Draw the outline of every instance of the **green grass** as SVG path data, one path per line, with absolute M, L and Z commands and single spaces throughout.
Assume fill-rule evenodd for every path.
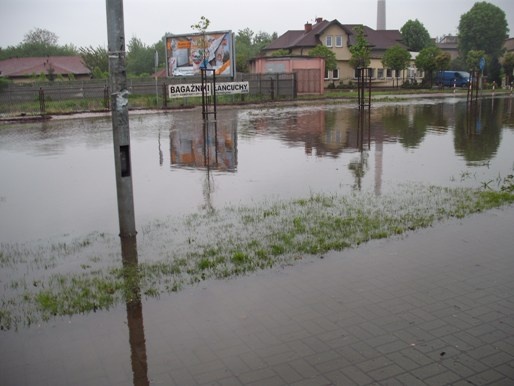
M 338 251 L 377 239 L 387 238 L 425 227 L 450 218 L 461 218 L 470 214 L 513 203 L 514 195 L 506 182 L 499 191 L 425 186 L 407 186 L 390 195 L 376 196 L 371 193 L 344 195 L 314 195 L 300 199 L 264 203 L 250 207 L 234 207 L 203 214 L 197 213 L 184 218 L 160 222 L 158 227 L 146 227 L 144 236 L 138 241 L 139 267 L 122 267 L 120 256 L 111 251 L 119 249 L 116 238 L 94 235 L 67 243 L 50 243 L 45 249 L 1 246 L 0 255 L 3 268 L 13 270 L 13 279 L 1 299 L 0 328 L 9 329 L 58 316 L 72 315 L 110 308 L 117 304 L 145 297 L 157 297 L 208 279 L 223 279 L 279 265 L 289 265 L 300 259 L 308 259 L 332 250 Z M 75 255 L 82 256 L 68 272 L 57 272 L 61 261 L 67 261 Z M 30 266 L 32 281 L 27 284 L 24 274 L 14 275 L 27 270 Z M 53 268 L 45 269 L 44 262 L 57 255 Z M 39 259 L 41 263 L 31 264 L 33 259 Z

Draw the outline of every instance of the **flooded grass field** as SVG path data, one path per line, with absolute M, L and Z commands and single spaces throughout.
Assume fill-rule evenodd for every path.
M 360 134 L 358 113 L 349 106 L 313 106 L 228 110 L 221 112 L 216 134 L 211 127 L 205 142 L 200 111 L 149 115 L 131 115 L 131 133 L 136 221 L 141 232 L 154 221 L 234 205 L 247 205 L 265 200 L 303 198 L 319 193 L 342 194 L 357 191 L 373 191 L 377 195 L 394 190 L 399 183 L 414 182 L 450 187 L 461 186 L 474 187 L 512 172 L 512 99 L 483 100 L 479 115 L 468 117 L 465 104 L 453 100 L 374 106 L 370 124 Z M 0 191 L 0 241 L 10 243 L 32 241 L 68 235 L 75 237 L 93 232 L 114 234 L 118 232 L 111 123 L 108 117 L 80 119 L 56 119 L 46 122 L 2 126 L 0 133 L 1 186 Z
M 1 297 L 0 328 L 25 336 L 66 315 L 87 324 L 84 314 L 105 310 L 119 310 L 119 306 L 135 299 L 164 298 L 207 279 L 222 279 L 276 266 L 294 264 L 297 260 L 315 259 L 329 251 L 354 247 L 371 240 L 389 237 L 512 202 L 514 159 L 514 119 L 512 98 L 483 99 L 472 113 L 461 99 L 451 98 L 375 104 L 369 114 L 360 115 L 353 106 L 327 105 L 244 108 L 226 108 L 218 112 L 218 123 L 204 126 L 199 111 L 130 115 L 130 126 L 139 263 L 137 272 L 126 272 L 121 263 L 110 117 L 61 118 L 40 122 L 0 125 L 0 289 Z

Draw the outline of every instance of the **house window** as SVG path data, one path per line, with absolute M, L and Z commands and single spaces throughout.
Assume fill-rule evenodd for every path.
M 343 36 L 341 35 L 339 35 L 335 37 L 335 46 L 338 47 L 342 47 L 343 45 Z
M 368 68 L 368 77 L 373 78 L 374 78 L 375 73 L 375 69 L 373 68 Z
M 384 70 L 383 68 L 379 68 L 378 70 L 377 68 L 377 78 L 379 79 L 383 79 L 384 77 Z
M 333 70 L 332 71 L 332 79 L 339 79 L 339 69 L 335 69 Z
M 325 71 L 325 76 L 324 74 L 325 80 L 329 79 L 329 72 L 326 68 Z
M 388 68 L 386 71 L 386 76 L 387 78 L 391 78 L 392 76 L 392 70 Z
M 332 47 L 332 37 L 333 36 L 329 35 L 327 36 L 326 37 L 326 46 L 328 47 Z

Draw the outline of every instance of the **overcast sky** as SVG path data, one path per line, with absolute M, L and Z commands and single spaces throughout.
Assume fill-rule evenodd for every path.
M 168 0 L 124 0 L 125 33 L 127 42 L 131 37 L 136 37 L 148 45 L 158 42 L 165 33 L 184 34 L 193 32 L 191 25 L 197 23 L 203 15 L 212 21 L 209 30 L 231 30 L 236 33 L 240 30 L 248 28 L 255 32 L 261 31 L 271 33 L 276 32 L 280 35 L 289 30 L 302 29 L 305 22 L 313 22 L 317 16 L 329 20 L 337 19 L 343 24 L 363 24 L 376 29 L 377 11 L 377 0 L 265 0 L 255 1 L 235 0 L 197 1 L 185 0 L 178 1 Z M 77 47 L 94 46 L 107 46 L 106 9 L 105 0 L 0 0 L 0 48 L 20 44 L 26 33 L 36 28 L 42 28 L 55 33 L 59 38 L 58 45 L 72 44 Z M 476 0 L 386 0 L 386 29 L 400 29 L 408 19 L 418 19 L 423 23 L 432 37 L 439 37 L 446 34 L 456 34 L 461 15 L 471 9 Z M 514 36 L 514 0 L 488 0 L 503 9 L 506 14 L 511 36 Z

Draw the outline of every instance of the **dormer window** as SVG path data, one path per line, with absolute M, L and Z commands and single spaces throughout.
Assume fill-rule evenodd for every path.
M 327 35 L 329 36 L 326 36 L 326 45 L 327 47 L 331 47 L 333 46 L 333 42 L 332 41 L 333 37 L 331 35 Z
M 338 47 L 342 47 L 343 45 L 343 36 L 341 35 L 339 35 L 335 37 L 335 46 Z

